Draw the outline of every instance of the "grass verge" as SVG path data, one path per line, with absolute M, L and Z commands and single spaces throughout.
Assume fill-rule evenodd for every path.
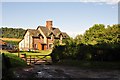
M 47 51 L 42 50 L 40 51 L 23 51 L 19 52 L 20 56 L 22 54 L 26 54 L 27 57 L 31 57 L 30 56 L 34 58 L 35 56 L 40 55 L 48 55 L 52 52 L 49 50 L 45 50 Z M 47 56 L 46 59 L 50 59 L 51 57 L 52 56 Z M 15 55 L 18 56 L 18 53 L 10 53 Z M 43 58 L 45 56 L 38 56 L 38 58 Z
M 22 59 L 15 55 L 10 53 L 6 53 L 5 56 L 9 57 L 10 63 L 12 68 L 15 67 L 23 67 L 27 66 L 27 63 Z

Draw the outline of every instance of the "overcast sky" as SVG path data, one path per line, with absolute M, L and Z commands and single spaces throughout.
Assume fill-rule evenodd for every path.
M 119 0 L 63 0 L 55 2 L 55 0 L 49 0 L 49 3 L 48 0 L 42 0 L 38 2 L 39 1 L 35 0 L 34 1 L 33 3 L 32 0 L 29 0 L 25 2 L 17 2 L 17 0 L 2 0 L 2 26 L 4 26 L 16 28 L 21 28 L 28 29 L 26 28 L 36 29 L 37 27 L 37 26 L 41 25 L 45 26 L 46 19 L 47 20 L 52 19 L 53 21 L 53 26 L 57 27 L 62 31 L 67 32 L 70 36 L 74 37 L 75 35 L 83 33 L 88 29 L 95 24 L 103 24 L 107 25 L 110 24 L 110 25 L 119 23 L 118 22 L 118 4 L 117 4 Z

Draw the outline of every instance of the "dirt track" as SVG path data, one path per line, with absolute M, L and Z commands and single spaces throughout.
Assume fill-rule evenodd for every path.
M 120 70 L 111 70 L 95 69 L 82 69 L 74 67 L 57 66 L 55 65 L 34 65 L 36 66 L 22 69 L 16 69 L 14 72 L 14 73 L 17 78 L 22 78 L 20 77 L 25 78 L 30 78 L 28 77 L 34 78 L 32 77 L 36 78 L 109 78 L 109 80 L 120 80 Z M 99 79 L 101 80 L 103 79 Z

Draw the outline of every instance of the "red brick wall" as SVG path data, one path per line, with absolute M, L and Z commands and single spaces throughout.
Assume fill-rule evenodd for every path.
M 55 40 L 51 40 L 49 37 L 47 40 L 47 45 L 48 49 L 50 49 L 49 44 L 53 43 L 52 44 L 55 42 L 53 41 Z
M 42 39 L 37 38 L 33 38 L 33 45 L 35 50 L 35 43 L 37 45 L 37 49 L 40 50 L 42 50 L 42 46 L 44 46 L 44 50 L 47 50 L 47 45 L 44 44 L 44 45 L 40 43 L 44 43 L 44 40 Z
M 36 49 L 35 44 L 37 45 L 37 49 L 40 49 L 41 45 L 40 43 L 40 39 L 38 38 L 33 38 L 33 45 L 34 49 Z

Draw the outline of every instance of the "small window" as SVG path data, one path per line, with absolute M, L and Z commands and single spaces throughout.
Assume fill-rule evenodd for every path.
M 34 48 L 37 48 L 37 44 L 34 44 Z
M 54 37 L 55 36 L 51 35 L 51 39 L 53 42 L 54 38 Z
M 60 40 L 62 40 L 62 34 L 60 37 Z
M 49 44 L 49 48 L 52 49 L 53 45 L 51 44 Z
M 21 42 L 21 48 L 23 46 Z

